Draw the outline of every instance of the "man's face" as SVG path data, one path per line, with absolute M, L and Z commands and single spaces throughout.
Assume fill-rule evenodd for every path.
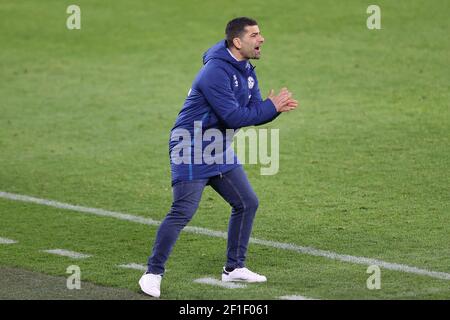
M 263 44 L 264 40 L 257 25 L 253 26 L 245 26 L 245 32 L 241 38 L 236 39 L 238 46 L 236 46 L 241 54 L 245 59 L 259 59 L 261 54 L 261 45 Z

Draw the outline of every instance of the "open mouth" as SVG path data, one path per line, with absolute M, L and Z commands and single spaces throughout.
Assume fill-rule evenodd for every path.
M 260 53 L 260 46 L 256 46 L 258 47 L 255 47 L 255 51 L 258 53 Z

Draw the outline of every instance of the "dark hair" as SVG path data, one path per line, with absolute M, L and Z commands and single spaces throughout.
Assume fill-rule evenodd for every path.
M 228 23 L 225 30 L 227 45 L 229 49 L 233 44 L 233 39 L 237 37 L 240 38 L 245 30 L 246 25 L 247 26 L 252 26 L 257 25 L 257 24 L 256 20 L 246 17 L 238 17 L 228 22 Z

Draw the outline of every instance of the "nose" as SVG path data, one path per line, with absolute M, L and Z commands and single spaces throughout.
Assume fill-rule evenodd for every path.
M 263 36 L 261 34 L 260 38 L 260 42 L 263 43 L 265 40 Z

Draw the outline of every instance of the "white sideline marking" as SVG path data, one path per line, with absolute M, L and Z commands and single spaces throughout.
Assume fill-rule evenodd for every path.
M 283 296 L 279 297 L 279 299 L 284 300 L 318 300 L 316 299 L 310 298 L 298 295 L 289 295 L 287 296 Z
M 14 244 L 18 242 L 16 241 L 11 239 L 3 238 L 0 237 L 0 244 Z
M 72 251 L 61 249 L 52 249 L 48 250 L 41 250 L 44 252 L 57 255 L 64 256 L 76 259 L 82 259 L 91 257 L 91 255 L 84 254 Z
M 364 265 L 377 265 L 386 269 L 436 278 L 446 280 L 450 280 L 450 273 L 433 271 L 403 264 L 392 263 L 381 260 L 363 257 L 340 254 L 334 252 L 291 244 L 259 239 L 251 238 L 249 242 L 265 246 L 286 250 L 309 255 L 327 258 L 340 261 Z M 124 213 L 117 212 L 100 209 L 85 207 L 49 200 L 42 199 L 28 196 L 9 193 L 0 191 L 0 198 L 44 205 L 57 208 L 92 214 L 100 216 L 105 216 L 147 225 L 158 225 L 162 222 L 151 219 Z M 216 231 L 198 227 L 187 226 L 182 230 L 187 232 L 221 238 L 227 239 L 227 232 Z
M 246 286 L 245 284 L 241 284 L 230 282 L 223 282 L 213 278 L 202 278 L 194 280 L 195 283 L 207 284 L 210 285 L 222 287 L 230 289 L 242 288 L 246 288 Z
M 126 264 L 118 265 L 118 267 L 122 268 L 138 270 L 142 271 L 146 271 L 148 267 L 140 264 L 132 263 L 128 263 L 130 264 Z

